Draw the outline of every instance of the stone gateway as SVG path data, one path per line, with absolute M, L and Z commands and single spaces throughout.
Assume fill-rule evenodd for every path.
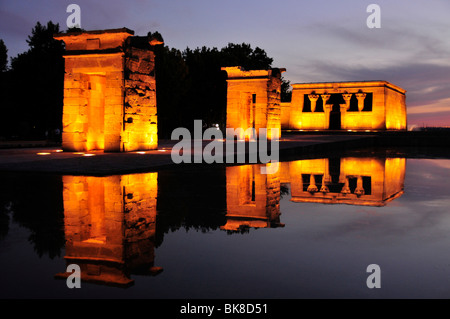
M 119 29 L 61 33 L 53 37 L 58 40 L 62 40 L 66 45 L 65 63 L 63 122 L 63 137 L 62 144 L 64 151 L 82 151 L 101 150 L 108 152 L 142 151 L 156 149 L 158 145 L 155 64 L 154 46 L 162 44 L 160 40 L 150 37 L 142 37 L 134 36 L 134 31 L 123 28 Z

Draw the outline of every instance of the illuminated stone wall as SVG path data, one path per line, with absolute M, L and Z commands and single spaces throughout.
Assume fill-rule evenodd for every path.
M 255 128 L 258 134 L 260 128 L 276 128 L 281 129 L 281 109 L 280 105 L 281 83 L 281 75 L 286 69 L 255 70 L 246 71 L 239 67 L 225 67 L 221 69 L 226 71 L 228 76 L 227 83 L 227 128 L 241 128 L 246 131 L 249 128 Z M 247 138 L 250 136 L 242 134 L 239 138 L 242 139 Z M 268 129 L 268 137 L 271 138 L 270 133 Z
M 246 227 L 249 228 L 261 228 L 281 226 L 280 221 L 280 181 L 278 172 L 273 174 L 260 174 L 261 165 L 243 165 L 241 166 L 231 166 L 226 168 L 227 216 L 227 223 L 220 229 L 231 231 L 236 231 Z
M 289 107 L 283 104 L 281 117 L 283 129 L 313 130 L 401 130 L 406 130 L 406 113 L 405 90 L 386 81 L 365 81 L 363 82 L 342 82 L 320 83 L 293 84 L 292 99 Z
M 65 64 L 62 148 L 67 151 L 80 151 L 103 150 L 109 152 L 147 150 L 156 149 L 158 141 L 157 136 L 157 117 L 155 67 L 154 45 L 162 44 L 157 40 L 145 37 L 135 37 L 133 31 L 124 28 L 120 29 L 68 33 L 55 35 L 55 39 L 64 41 L 66 47 Z
M 130 278 L 130 274 L 144 269 L 148 274 L 158 269 L 153 267 L 154 259 L 154 242 L 156 222 L 157 182 L 157 173 L 127 175 L 106 177 L 63 176 L 63 185 L 64 215 L 66 246 L 65 247 L 67 264 L 78 264 L 81 269 L 81 279 L 85 281 L 111 285 L 128 286 L 134 282 Z M 60 273 L 55 277 L 66 277 L 69 273 Z
M 390 90 L 386 88 L 385 90 L 386 106 L 386 130 L 401 130 L 407 128 L 407 116 L 406 109 L 405 96 L 401 94 L 394 90 Z
M 406 158 L 368 158 L 348 157 L 340 159 L 338 172 L 330 172 L 330 159 L 301 160 L 292 162 L 281 163 L 281 172 L 289 170 L 291 191 L 291 200 L 295 202 L 308 202 L 332 204 L 344 204 L 374 206 L 384 206 L 388 201 L 403 195 Z

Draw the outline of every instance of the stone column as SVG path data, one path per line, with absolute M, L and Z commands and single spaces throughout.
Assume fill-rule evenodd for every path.
M 316 104 L 319 97 L 319 95 L 313 94 L 309 94 L 308 97 L 311 103 L 311 112 L 315 112 Z
M 315 179 L 313 174 L 311 174 L 310 177 L 310 184 L 307 189 L 308 192 L 313 193 L 317 192 L 318 190 L 317 186 L 315 184 Z
M 345 106 L 345 110 L 348 111 L 350 107 L 350 101 L 352 96 L 351 92 L 350 94 L 346 93 L 342 94 L 342 96 L 345 102 L 345 104 L 341 104 L 341 109 L 342 111 L 342 107 Z
M 352 95 L 353 94 L 344 93 L 342 96 L 345 102 L 345 104 L 340 104 L 341 120 L 341 129 L 347 129 L 346 114 L 350 107 L 350 102 Z
M 325 109 L 326 104 L 329 99 L 330 99 L 331 95 L 329 94 L 322 94 L 321 97 L 322 97 L 324 109 Z
M 363 110 L 364 106 L 364 100 L 366 96 L 366 93 L 357 93 L 355 94 L 358 101 L 358 110 L 361 111 Z
M 330 176 L 329 169 L 329 161 L 327 158 L 326 164 L 324 168 L 324 172 L 323 181 L 324 184 L 330 184 L 332 181 L 331 174 Z
M 347 177 L 345 177 L 345 182 L 343 187 L 341 191 L 341 194 L 346 195 L 346 194 L 350 194 L 351 192 L 349 186 L 349 182 Z
M 359 197 L 360 196 L 365 194 L 365 189 L 364 191 L 362 178 L 363 177 L 359 176 L 357 178 L 357 186 L 354 193 Z
M 328 181 L 329 179 L 325 173 L 322 178 L 322 185 L 320 191 L 322 193 L 328 193 L 329 191 L 329 189 L 327 185 L 325 185 L 329 183 Z
M 331 96 L 330 94 L 323 94 L 321 95 L 323 102 L 323 106 L 325 118 L 325 124 L 324 129 L 329 129 L 330 118 L 330 114 L 332 106 L 333 105 L 327 104 L 327 102 Z

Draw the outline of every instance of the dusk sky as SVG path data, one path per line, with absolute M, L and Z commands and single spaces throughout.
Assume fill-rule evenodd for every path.
M 386 80 L 405 89 L 408 114 L 408 125 L 450 126 L 450 0 L 413 1 L 409 0 L 379 0 L 363 1 L 359 0 L 323 1 L 291 0 L 287 1 L 245 0 L 218 1 L 214 0 L 170 0 L 88 1 L 82 0 L 62 1 L 0 0 L 0 37 L 6 44 L 10 58 L 28 49 L 26 41 L 37 21 L 45 24 L 49 21 L 59 24 L 61 30 L 66 31 L 67 6 L 73 2 L 81 7 L 81 28 L 88 30 L 108 29 L 126 27 L 135 31 L 135 35 L 146 35 L 148 31 L 159 31 L 169 47 L 182 50 L 204 46 L 221 48 L 230 43 L 247 43 L 263 49 L 274 59 L 273 66 L 286 68 L 285 78 L 292 83 L 340 81 Z M 373 3 L 381 7 L 381 28 L 368 29 L 366 8 Z

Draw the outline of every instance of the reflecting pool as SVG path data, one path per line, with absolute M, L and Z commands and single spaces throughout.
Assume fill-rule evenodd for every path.
M 450 194 L 448 190 L 450 160 L 389 157 L 335 157 L 283 162 L 270 167 L 271 174 L 261 174 L 261 165 L 219 166 L 213 165 L 176 167 L 147 173 L 99 177 L 91 176 L 66 176 L 1 173 L 0 184 L 0 294 L 2 298 L 179 298 L 183 299 L 248 298 L 293 299 L 302 298 L 450 298 Z M 71 274 L 66 268 L 73 263 L 81 268 L 81 289 L 69 289 L 65 282 Z M 369 288 L 367 266 L 378 264 L 380 288 Z

